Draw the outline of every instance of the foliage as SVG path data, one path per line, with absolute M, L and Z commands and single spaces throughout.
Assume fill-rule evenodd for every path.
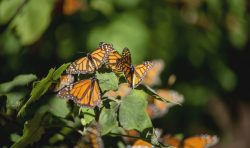
M 154 1 L 130 0 L 93 0 L 89 1 L 79 0 L 62 1 L 56 0 L 1 0 L 0 5 L 0 83 L 0 138 L 0 147 L 27 147 L 32 146 L 37 147 L 50 145 L 66 147 L 78 143 L 85 133 L 88 126 L 95 120 L 100 124 L 101 134 L 107 142 L 107 147 L 116 144 L 123 145 L 125 140 L 113 138 L 110 142 L 110 136 L 127 136 L 127 130 L 134 129 L 140 134 L 133 138 L 139 137 L 153 144 L 159 144 L 154 133 L 154 126 L 162 127 L 165 133 L 183 133 L 187 135 L 192 135 L 206 131 L 219 134 L 223 134 L 218 124 L 218 119 L 213 119 L 214 109 L 207 106 L 216 98 L 220 98 L 228 108 L 235 110 L 237 102 L 249 97 L 242 85 L 248 86 L 249 73 L 245 72 L 249 62 L 249 2 L 245 0 L 236 0 L 220 1 L 216 0 L 200 1 L 189 1 L 167 0 Z M 102 107 L 93 109 L 80 108 L 70 101 L 58 98 L 51 90 L 52 86 L 56 83 L 68 65 L 64 63 L 60 68 L 61 63 L 70 62 L 94 50 L 100 41 L 111 43 L 117 51 L 121 52 L 124 47 L 128 47 L 131 51 L 133 64 L 138 64 L 145 60 L 162 59 L 166 65 L 164 71 L 156 76 L 161 80 L 159 84 L 153 86 L 141 85 L 127 95 L 123 95 L 119 92 L 120 84 L 124 82 L 124 78 L 106 70 L 98 71 L 95 75 L 99 82 L 102 93 Z M 184 104 L 173 109 L 165 116 L 169 108 L 157 111 L 160 121 L 148 115 L 148 108 L 152 102 L 148 101 L 148 96 L 152 96 L 155 101 L 162 101 L 169 105 L 181 103 L 169 97 L 159 94 L 158 89 L 175 89 L 186 97 Z M 171 84 L 167 81 L 172 74 L 176 77 L 176 82 Z M 112 90 L 117 96 L 108 97 L 104 95 Z
M 119 119 L 122 126 L 127 130 L 135 129 L 141 132 L 146 129 L 152 127 L 152 124 L 149 117 L 146 112 L 147 102 L 147 96 L 144 91 L 133 90 L 129 95 L 123 98 L 121 104 L 119 114 Z
M 101 135 L 106 135 L 117 129 L 123 128 L 125 130 L 130 130 L 134 129 L 143 132 L 148 128 L 152 128 L 152 124 L 149 116 L 146 111 L 148 94 L 143 90 L 139 90 L 133 89 L 129 95 L 121 98 L 121 100 L 106 100 L 105 105 L 101 107 L 101 109 L 98 114 L 92 109 L 88 109 L 84 108 L 78 111 L 83 113 L 81 120 L 83 126 L 88 126 L 91 122 L 97 118 L 101 128 Z M 24 127 L 22 136 L 16 140 L 12 147 L 23 147 L 31 145 L 35 142 L 39 141 L 46 130 L 49 126 L 53 126 L 53 120 L 64 120 L 62 126 L 70 126 L 66 123 L 71 121 L 68 118 L 68 114 L 71 112 L 65 100 L 59 99 L 56 97 L 52 97 L 43 104 L 39 103 L 40 107 L 32 110 L 36 112 L 32 118 L 24 123 Z M 67 67 L 70 64 L 64 64 L 56 70 L 54 68 L 50 69 L 46 77 L 39 81 L 35 82 L 35 83 L 31 92 L 31 96 L 22 106 L 17 115 L 17 116 L 24 115 L 27 108 L 32 103 L 38 102 L 41 97 L 47 92 L 53 82 L 59 78 L 59 77 Z M 98 73 L 97 71 L 96 76 L 99 81 L 102 92 L 114 90 L 118 90 L 118 80 L 116 76 L 113 72 L 109 73 Z M 24 83 L 24 81 L 16 81 L 19 79 L 14 79 L 13 83 L 14 82 L 20 85 Z M 30 75 L 27 75 L 25 81 L 28 82 Z M 11 82 L 3 84 L 2 85 L 10 86 L 6 84 L 11 84 Z M 14 98 L 10 95 L 6 95 L 9 101 L 9 97 Z M 53 116 L 46 113 L 50 112 Z M 78 120 L 77 116 L 74 120 Z M 153 95 L 157 95 L 156 93 Z M 54 117 L 55 119 L 51 118 Z
M 52 68 L 49 72 L 47 76 L 43 79 L 35 83 L 34 89 L 33 89 L 31 93 L 31 97 L 28 100 L 23 106 L 18 113 L 18 116 L 20 116 L 24 111 L 27 106 L 33 102 L 39 99 L 49 88 L 53 82 L 54 81 L 58 79 L 63 71 L 66 69 L 69 64 L 65 64 L 56 70 Z

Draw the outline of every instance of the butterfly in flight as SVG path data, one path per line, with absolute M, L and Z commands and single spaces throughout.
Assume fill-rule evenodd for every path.
M 55 83 L 57 84 L 53 87 L 53 91 L 56 92 L 60 90 L 66 86 L 69 85 L 74 82 L 74 76 L 70 74 L 66 74 L 59 77 L 61 78 L 59 79 L 58 83 Z
M 58 94 L 59 97 L 64 98 L 70 99 L 80 106 L 91 108 L 94 108 L 95 106 L 99 106 L 101 102 L 101 95 L 99 86 L 98 82 L 96 78 L 92 78 L 90 79 L 86 79 L 78 81 L 75 83 L 73 83 L 59 91 Z
M 213 146 L 218 143 L 218 138 L 217 136 L 205 135 L 195 136 L 187 138 L 183 140 L 182 141 L 172 136 L 168 135 L 167 135 L 163 137 L 163 143 L 167 144 L 168 145 L 173 146 L 177 148 L 207 148 Z
M 112 51 L 114 50 L 111 44 L 103 43 L 105 42 L 100 42 L 99 46 L 95 51 L 90 54 L 88 53 L 86 57 L 81 57 L 83 58 L 78 59 L 75 61 L 66 69 L 66 73 L 71 74 L 82 74 L 93 73 L 98 69 L 106 62 L 108 54 Z
M 128 83 L 132 89 L 136 88 L 142 81 L 145 76 L 147 72 L 148 71 L 153 67 L 153 63 L 149 61 L 144 61 L 143 64 L 137 65 L 135 68 L 132 64 L 131 56 L 130 52 L 128 48 L 124 48 L 122 54 L 122 58 L 118 61 L 117 66 L 118 68 L 122 70 Z

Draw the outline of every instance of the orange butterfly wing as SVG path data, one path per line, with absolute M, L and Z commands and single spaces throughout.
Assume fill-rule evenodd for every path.
M 152 63 L 153 61 L 154 65 L 152 69 L 148 72 L 144 79 L 144 82 L 143 83 L 149 86 L 152 86 L 160 84 L 161 80 L 160 79 L 160 75 L 164 68 L 164 61 L 162 60 L 153 60 Z
M 132 89 L 133 88 L 137 87 L 140 83 L 141 83 L 145 76 L 147 72 L 148 71 L 153 67 L 153 63 L 149 61 L 145 61 L 144 63 L 139 65 L 135 67 L 133 75 Z
M 123 63 L 121 67 L 121 68 L 125 76 L 127 81 L 129 84 L 131 88 L 135 88 L 141 83 L 147 72 L 147 71 L 151 69 L 153 65 L 152 62 L 148 61 L 146 61 L 142 64 L 138 65 L 135 67 L 132 66 L 134 65 L 130 65 L 126 63 Z
M 98 79 L 93 78 L 91 79 L 87 79 L 79 81 L 75 83 L 71 84 L 67 87 L 58 92 L 58 96 L 64 98 L 70 99 L 74 101 L 77 104 L 81 106 L 92 108 L 99 105 L 101 102 L 101 98 L 99 86 L 97 80 Z
M 138 65 L 135 67 L 132 65 L 131 54 L 129 49 L 128 48 L 124 48 L 123 50 L 122 57 L 119 61 L 118 60 L 117 67 L 122 70 L 125 76 L 127 81 L 132 89 L 136 87 L 141 83 L 147 72 L 149 70 L 153 67 L 153 63 L 149 61 L 146 61 L 142 64 Z
M 203 135 L 199 136 L 195 136 L 187 138 L 182 141 L 172 136 L 168 135 L 167 135 L 162 139 L 164 139 L 164 143 L 171 146 L 178 148 L 207 148 L 212 146 L 219 142 L 217 136 Z
M 217 136 L 203 135 L 199 136 L 196 136 L 185 139 L 183 143 L 183 147 L 186 148 L 207 148 L 212 146 L 216 144 L 217 142 L 218 144 L 218 140 Z
M 124 48 L 122 54 L 123 59 L 127 64 L 131 65 L 132 63 L 131 54 L 129 49 L 128 48 Z
M 113 49 L 112 45 L 104 43 L 101 42 L 99 46 L 95 51 L 90 54 L 87 54 L 87 56 L 79 59 L 75 61 L 67 68 L 66 72 L 70 74 L 80 74 L 93 73 L 102 66 L 105 62 L 109 53 L 109 52 L 113 51 Z
M 175 137 L 170 135 L 167 135 L 163 137 L 163 141 L 165 145 L 166 144 L 170 146 L 176 147 L 176 148 L 180 146 L 180 140 L 176 138 Z
M 74 76 L 69 74 L 65 74 L 67 75 L 62 75 L 60 78 L 59 82 L 56 84 L 53 90 L 54 91 L 56 92 L 60 90 L 66 86 L 74 82 Z
M 113 51 L 111 52 L 110 52 L 108 56 L 108 61 L 107 59 L 108 63 L 107 64 L 112 71 L 116 72 L 120 72 L 121 71 L 117 66 L 118 62 L 122 57 L 117 51 Z
M 104 148 L 103 139 L 102 141 L 100 130 L 101 132 L 100 127 L 100 126 L 97 122 L 93 122 L 85 129 L 85 133 L 84 131 L 82 138 L 80 139 L 79 140 L 75 146 L 75 147 L 80 148 Z
M 88 136 L 90 140 L 91 143 L 91 147 L 94 148 L 103 148 L 104 146 L 102 138 L 101 139 L 100 127 L 96 122 L 92 122 L 90 126 L 86 129 L 87 133 L 86 136 Z
M 132 64 L 131 55 L 130 50 L 128 48 L 124 48 L 122 53 L 122 57 L 117 61 L 117 65 L 116 66 L 121 70 L 123 70 L 127 68 L 130 68 Z
M 143 140 L 140 139 L 136 141 L 135 142 L 132 147 L 133 148 L 152 148 L 153 146 L 149 143 Z

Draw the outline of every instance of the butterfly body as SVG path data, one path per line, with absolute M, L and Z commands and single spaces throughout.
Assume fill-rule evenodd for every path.
M 81 80 L 75 83 L 71 84 L 67 87 L 58 92 L 58 96 L 64 98 L 70 99 L 80 106 L 86 107 L 93 108 L 96 106 L 99 106 L 101 102 L 101 95 L 99 85 L 96 78 L 90 78 L 92 79 L 87 79 Z

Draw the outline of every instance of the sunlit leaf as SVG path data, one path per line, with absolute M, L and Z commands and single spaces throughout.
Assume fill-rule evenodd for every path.
M 97 71 L 96 76 L 99 81 L 99 84 L 102 91 L 103 92 L 109 90 L 117 90 L 118 88 L 118 79 L 114 73 L 98 73 Z
M 101 112 L 99 119 L 99 121 L 98 121 L 101 127 L 101 135 L 105 135 L 116 128 L 118 128 L 117 116 L 118 104 L 114 102 L 110 102 L 110 108 L 106 108 L 104 107 Z
M 23 3 L 23 1 L 17 0 L 4 0 L 0 1 L 0 24 L 6 23 L 15 13 L 16 12 L 18 7 Z
M 131 91 L 130 95 L 126 96 L 127 97 L 122 98 L 122 100 L 119 111 L 119 119 L 121 126 L 127 130 L 136 129 L 140 131 L 142 131 L 147 128 L 152 127 L 152 124 L 150 119 L 146 111 L 147 103 L 147 95 L 144 91 L 140 90 L 135 90 L 135 89 Z
M 10 92 L 12 93 L 8 93 L 6 94 L 7 98 L 7 105 L 6 107 L 8 108 L 17 109 L 19 106 L 20 108 L 21 100 L 25 97 L 26 93 L 24 92 Z
M 16 32 L 20 38 L 21 43 L 24 45 L 29 45 L 33 43 L 35 41 L 42 35 L 49 24 L 51 20 L 51 13 L 53 9 L 55 2 L 55 0 L 41 0 L 43 1 L 37 0 L 29 0 L 25 5 L 20 12 L 15 18 L 11 26 L 15 28 Z
M 39 99 L 49 88 L 54 81 L 55 80 L 57 80 L 65 69 L 67 68 L 68 64 L 64 64 L 61 66 L 56 70 L 53 68 L 49 70 L 49 72 L 46 77 L 41 80 L 37 82 L 33 89 L 32 89 L 30 98 L 28 100 L 22 107 L 18 113 L 18 116 L 20 116 L 24 111 L 27 106 L 31 103 Z
M 41 125 L 41 123 L 43 115 L 38 113 L 30 120 L 25 122 L 24 126 L 23 133 L 22 137 L 15 143 L 11 146 L 11 148 L 15 148 L 26 147 L 29 145 L 30 145 L 39 140 L 44 133 L 44 129 Z
M 68 115 L 70 111 L 68 107 L 67 100 L 58 98 L 59 97 L 52 97 L 51 99 L 50 97 L 48 104 L 46 104 L 48 108 L 49 112 L 50 112 L 56 116 L 64 118 Z
M 22 86 L 26 85 L 31 82 L 37 79 L 37 77 L 33 74 L 24 74 L 22 75 L 17 76 L 12 80 L 13 81 L 7 82 L 0 84 L 0 93 L 4 93 L 8 92 L 13 88 L 17 86 Z
M 53 73 L 53 79 L 54 81 L 60 78 L 60 77 L 64 70 L 65 72 L 66 68 L 71 64 L 69 63 L 67 63 L 62 65 Z
M 101 0 L 94 0 L 90 1 L 90 4 L 92 8 L 98 11 L 99 11 L 105 15 L 110 16 L 113 12 L 114 14 L 114 9 L 112 3 L 109 1 L 103 0 L 105 1 Z
M 10 137 L 11 141 L 15 143 L 16 142 L 22 137 L 16 133 L 14 133 L 10 135 Z
M 50 68 L 48 75 L 46 77 L 39 81 L 37 83 L 34 87 L 31 92 L 31 95 L 27 102 L 24 104 L 18 113 L 18 116 L 20 116 L 24 111 L 27 106 L 31 103 L 37 100 L 48 90 L 52 83 L 53 74 L 55 70 L 53 67 L 51 70 Z
M 84 108 L 82 108 L 82 110 L 84 118 L 81 119 L 82 126 L 83 124 L 85 126 L 90 124 L 95 118 L 95 114 L 94 109 Z

